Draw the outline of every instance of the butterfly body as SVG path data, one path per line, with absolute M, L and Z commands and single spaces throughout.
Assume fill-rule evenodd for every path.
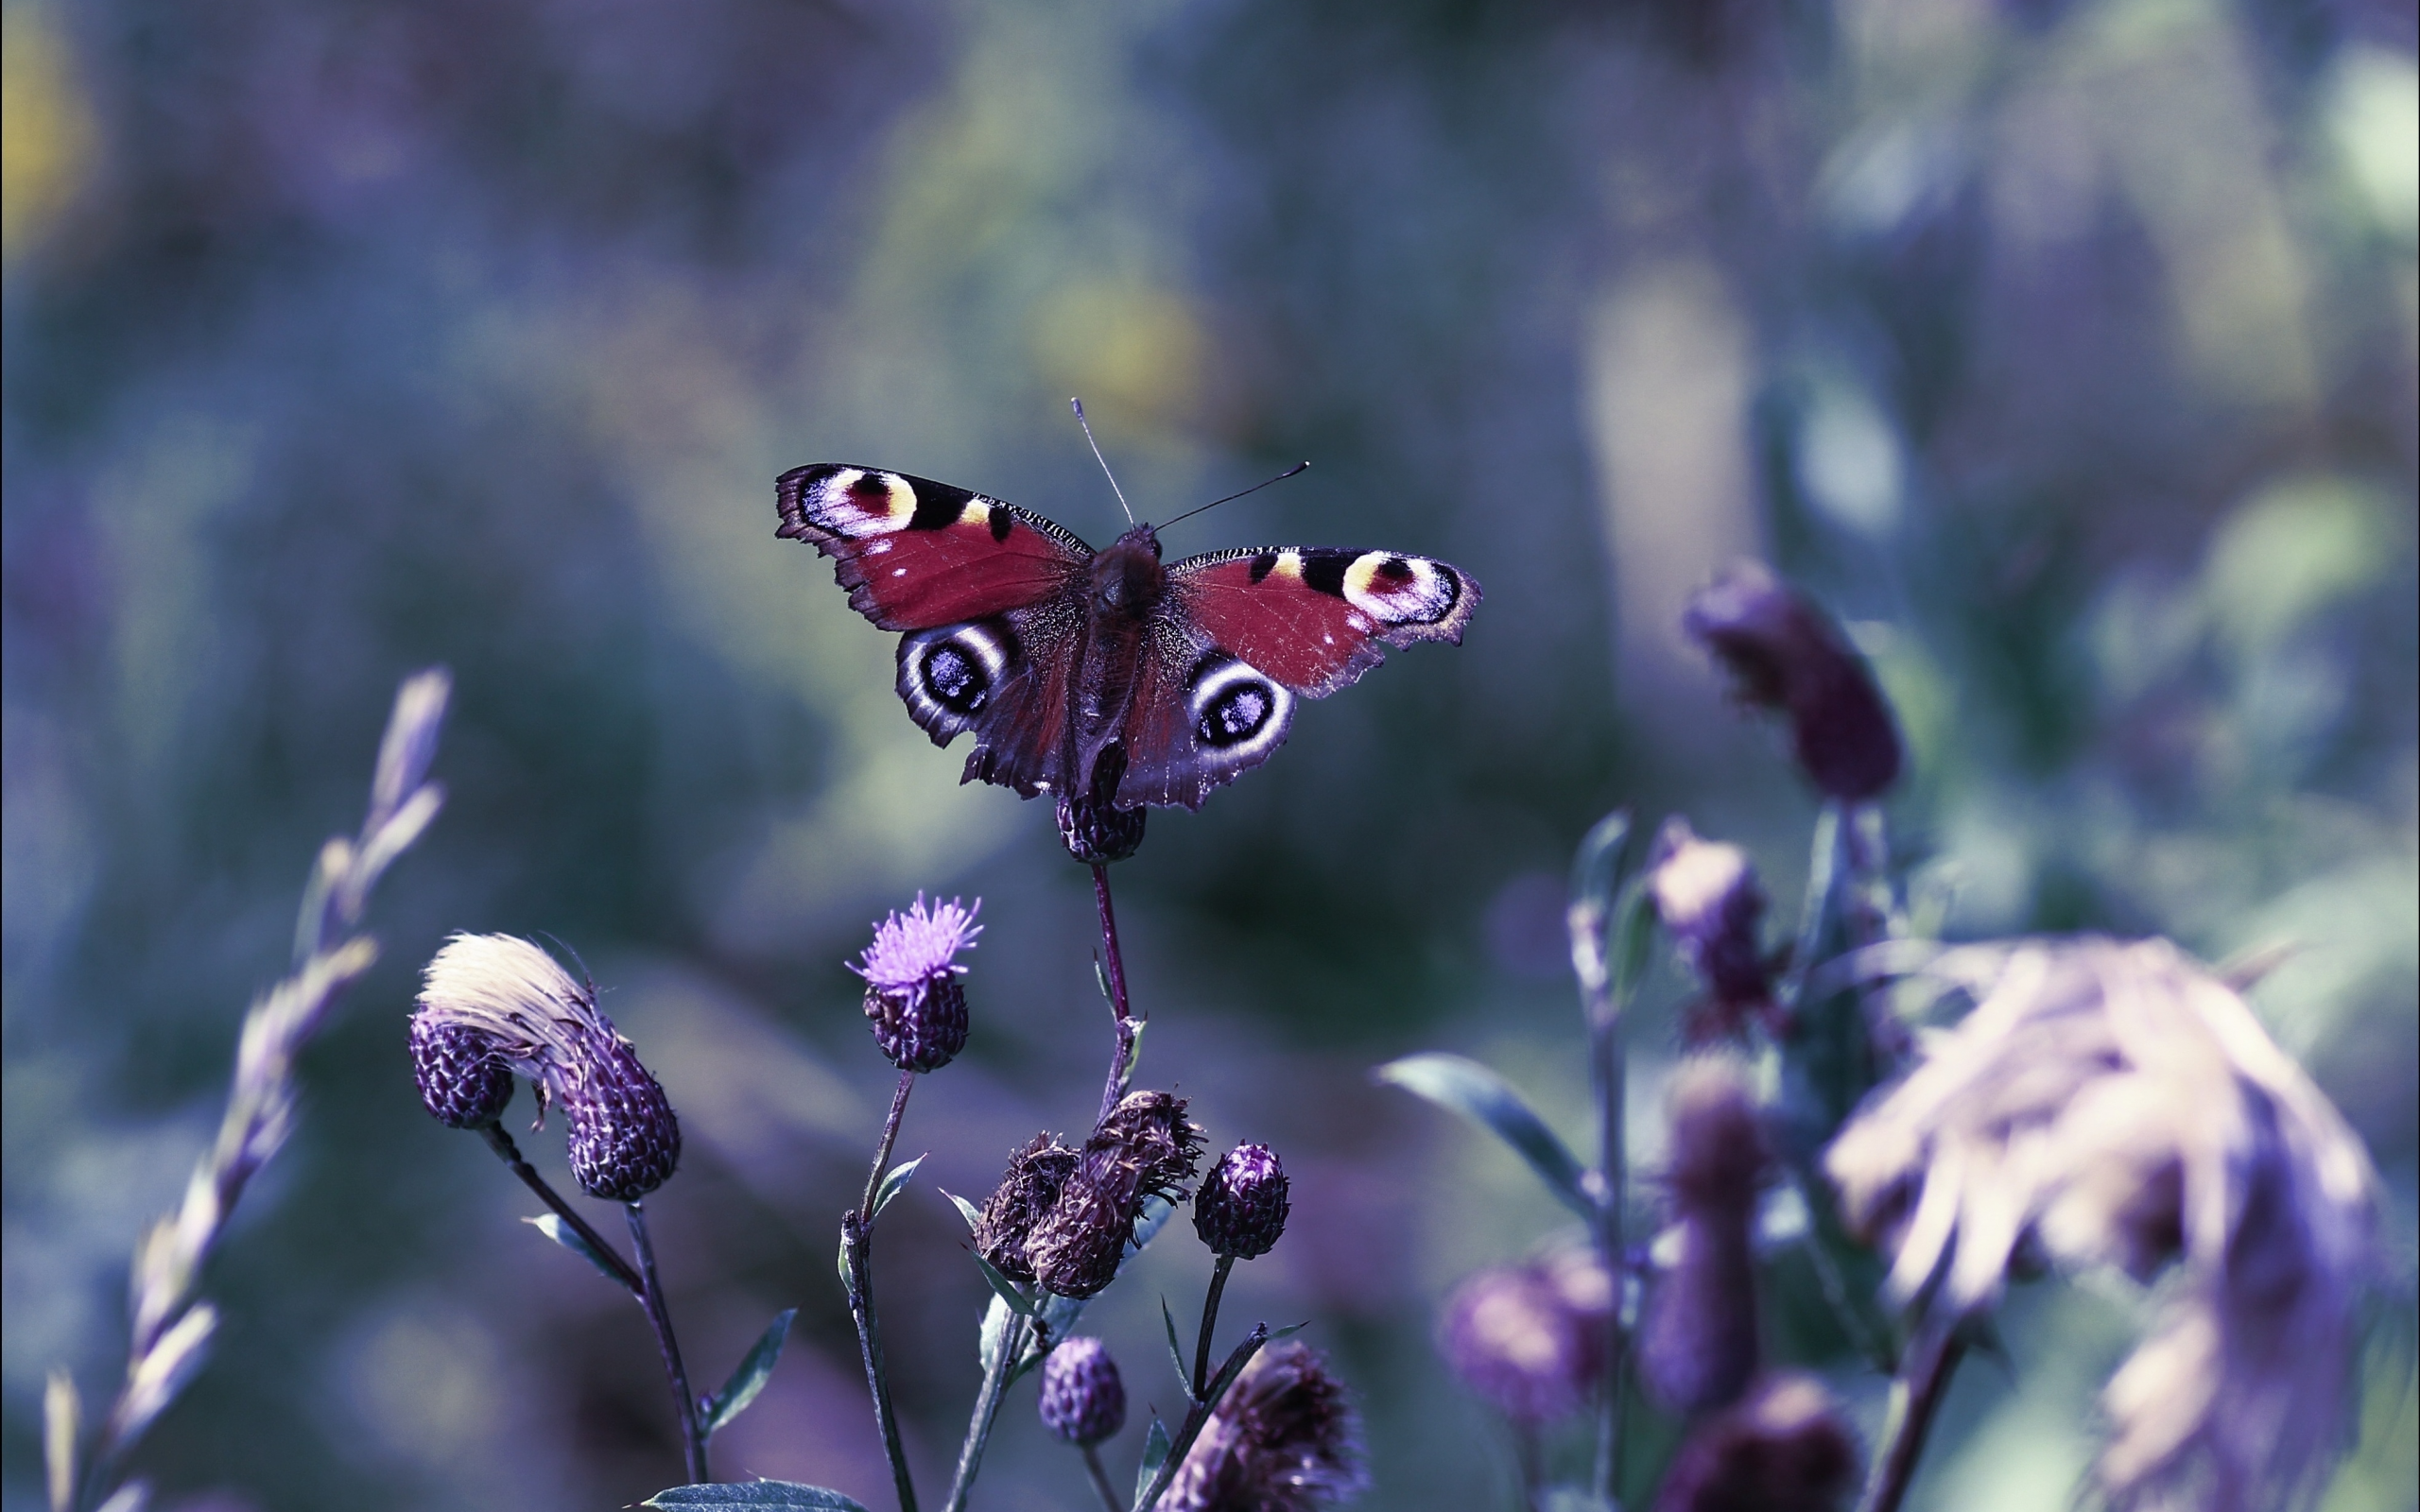
M 1478 585 L 1446 563 L 1388 552 L 1272 547 L 1214 553 L 1165 564 L 1156 533 L 1139 524 L 1098 553 L 1055 522 L 971 491 L 882 470 L 822 463 L 791 471 L 779 479 L 780 536 L 809 541 L 830 558 L 854 607 L 882 628 L 900 631 L 897 688 L 910 713 L 939 745 L 969 732 L 977 738 L 963 776 L 1036 793 L 1087 795 L 1127 809 L 1152 803 L 1198 808 L 1211 790 L 1268 758 L 1288 734 L 1298 696 L 1325 696 L 1382 660 L 1380 644 L 1458 640 L 1480 596 Z

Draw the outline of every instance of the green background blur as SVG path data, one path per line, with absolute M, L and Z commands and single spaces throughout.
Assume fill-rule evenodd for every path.
M 1163 814 L 1117 880 L 1150 1083 L 1189 1094 L 1215 1140 L 1277 1143 L 1296 1182 L 1294 1227 L 1229 1290 L 1228 1317 L 1305 1318 L 1363 1397 L 1381 1508 L 1505 1505 L 1510 1451 L 1428 1343 L 1436 1297 L 1469 1268 L 1519 1254 L 1561 1221 L 1509 1156 L 1367 1076 L 1379 1059 L 1434 1045 L 1488 1058 L 1576 1133 L 1585 1108 L 1559 920 L 1562 868 L 1585 824 L 1618 802 L 1749 845 L 1789 918 L 1813 807 L 1773 731 L 1739 718 L 1671 625 L 1685 593 L 1733 555 L 1767 553 L 1851 619 L 1896 700 L 1916 759 L 1892 810 L 1919 909 L 1959 937 L 2031 929 L 2167 932 L 2209 958 L 2287 938 L 2303 945 L 2256 1003 L 2367 1139 L 2385 1177 L 2395 1276 L 2411 1284 L 2415 1177 L 2415 409 L 2416 73 L 2410 0 L 1710 0 L 1594 6 L 1221 0 L 1046 3 L 9 0 L 6 13 L 6 1506 L 35 1504 L 41 1379 L 66 1363 L 95 1401 L 115 1385 L 127 1251 L 208 1138 L 246 1001 L 279 972 L 316 843 L 355 824 L 394 682 L 431 662 L 456 671 L 443 819 L 372 906 L 386 959 L 306 1060 L 302 1128 L 248 1202 L 206 1284 L 227 1313 L 218 1353 L 138 1458 L 188 1508 L 607 1507 L 677 1477 L 664 1388 L 638 1310 L 515 1220 L 532 1206 L 480 1147 L 418 1109 L 402 1044 L 414 971 L 451 928 L 552 933 L 580 952 L 685 1121 L 683 1171 L 651 1205 L 694 1374 L 714 1382 L 776 1308 L 803 1308 L 793 1349 L 717 1464 L 888 1498 L 831 1255 L 890 1084 L 838 963 L 918 888 L 985 897 L 970 1053 L 917 1092 L 900 1149 L 933 1156 L 880 1238 L 887 1330 L 923 1478 L 939 1483 L 977 1382 L 971 1325 L 985 1294 L 935 1185 L 979 1196 L 1013 1143 L 1083 1121 L 1106 1055 L 1088 892 L 1038 806 L 957 781 L 891 693 L 891 640 L 856 620 L 811 551 L 773 539 L 772 476 L 815 459 L 899 468 L 1005 496 L 1103 541 L 1120 518 L 1064 407 L 1080 392 L 1137 509 L 1157 519 L 1309 457 L 1309 474 L 1180 527 L 1173 554 L 1268 541 L 1391 546 L 1458 562 L 1489 594 L 1464 646 L 1404 653 L 1346 696 L 1304 709 L 1287 750 L 1194 816 Z M 1982 1512 L 2061 1506 L 2091 1452 L 2091 1394 L 2131 1336 L 2139 1298 L 2037 1284 L 2011 1303 L 2012 1364 L 1962 1374 L 1916 1501 Z M 1209 1265 L 1186 1234 L 1094 1312 L 1139 1399 L 1172 1409 L 1155 1301 L 1193 1307 Z M 2388 1359 L 2336 1509 L 2412 1505 L 2412 1397 Z M 1079 1463 L 1038 1433 L 1019 1394 L 977 1499 L 993 1509 L 1078 1505 Z M 1666 972 L 1641 1019 L 1634 1138 L 1651 1167 L 1678 981 Z M 1879 1385 L 1786 1303 L 1776 1347 L 1832 1371 L 1873 1432 Z

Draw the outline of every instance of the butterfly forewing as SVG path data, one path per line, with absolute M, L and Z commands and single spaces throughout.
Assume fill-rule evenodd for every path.
M 840 464 L 822 464 L 792 470 L 777 481 L 782 536 L 809 541 L 836 561 L 836 575 L 855 609 L 884 629 L 913 631 L 984 618 L 1077 590 L 1093 551 L 1078 537 L 1041 516 L 965 490 L 896 472 Z
M 1457 644 L 1481 596 L 1478 584 L 1456 568 L 1432 558 L 1375 550 L 1268 546 L 1188 558 L 1170 568 L 1171 584 L 1192 620 L 1216 644 L 1304 696 L 1320 697 L 1350 684 L 1384 658 L 1378 641 L 1400 646 L 1431 640 Z

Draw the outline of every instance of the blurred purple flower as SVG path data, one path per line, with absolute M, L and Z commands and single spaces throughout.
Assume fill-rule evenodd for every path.
M 1484 1269 L 1465 1279 L 1449 1297 L 1440 1329 L 1439 1344 L 1454 1370 L 1468 1385 L 1516 1422 L 1533 1427 L 1574 1415 L 1584 1406 L 1603 1366 L 1603 1316 L 1574 1306 L 1555 1276 L 1535 1263 Z
M 1812 1377 L 1791 1374 L 1769 1378 L 1737 1405 L 1702 1422 L 1684 1442 L 1657 1494 L 1654 1512 L 1836 1512 L 1856 1484 L 1859 1457 L 1858 1446 L 1829 1392 Z
M 1662 826 L 1648 886 L 1658 916 L 1704 988 L 1704 995 L 1685 1013 L 1684 1036 L 1694 1044 L 1738 1036 L 1748 1017 L 1756 1017 L 1778 1034 L 1780 1012 L 1771 994 L 1772 968 L 1760 944 L 1760 925 L 1768 902 L 1746 852 L 1736 845 L 1700 840 L 1685 818 L 1674 815 Z
M 1169 1512 L 1307 1512 L 1346 1502 L 1367 1488 L 1357 1415 L 1319 1352 L 1291 1340 L 1264 1348 L 1231 1386 L 1180 1466 L 1159 1504 Z
M 1665 1181 L 1680 1243 L 1678 1255 L 1650 1291 L 1640 1331 L 1640 1371 L 1655 1400 L 1677 1412 L 1699 1412 L 1725 1406 L 1738 1398 L 1757 1371 L 1760 1360 L 1752 1234 L 1759 1190 L 1772 1158 L 1743 1067 L 1727 1057 L 1704 1057 L 1684 1064 L 1669 1083 L 1671 1157 Z
M 1890 709 L 1865 662 L 1826 614 L 1756 560 L 1737 561 L 1690 599 L 1683 617 L 1684 631 L 1712 651 L 1734 675 L 1737 696 L 1746 702 L 1786 713 L 1791 723 L 1795 757 L 1818 788 L 1830 798 L 1856 803 L 1876 798 L 1897 779 L 1902 765 L 1902 748 Z

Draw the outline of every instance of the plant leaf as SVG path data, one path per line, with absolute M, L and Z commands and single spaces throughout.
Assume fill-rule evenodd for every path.
M 1583 1217 L 1594 1219 L 1597 1207 L 1586 1194 L 1581 1162 L 1508 1082 L 1490 1069 L 1462 1056 L 1430 1052 L 1404 1057 L 1376 1068 L 1374 1079 L 1394 1084 L 1466 1117 L 1495 1133 L 1519 1153 L 1552 1194 Z
M 906 1189 L 925 1156 L 921 1155 L 915 1159 L 894 1166 L 885 1174 L 877 1190 L 872 1214 L 877 1219 L 887 1206 Z
M 1170 1435 L 1164 1422 L 1154 1416 L 1148 1435 L 1137 1474 L 1135 1492 L 1135 1503 L 1138 1507 L 1168 1456 L 1171 1445 Z
M 584 1259 L 601 1275 L 614 1281 L 617 1287 L 624 1285 L 622 1278 L 609 1262 L 593 1247 L 586 1238 L 564 1223 L 554 1212 L 523 1219 L 552 1241 Z
M 791 1482 L 764 1480 L 755 1482 L 704 1484 L 678 1486 L 664 1490 L 641 1503 L 644 1507 L 692 1512 L 868 1512 L 862 1503 L 836 1490 Z
M 1170 1356 L 1181 1384 L 1190 1400 L 1192 1387 L 1190 1375 L 1185 1365 L 1184 1353 L 1172 1315 L 1166 1299 L 1163 1296 L 1161 1305 Z
M 778 1314 L 749 1349 L 719 1391 L 710 1399 L 711 1406 L 701 1426 L 709 1437 L 748 1407 L 761 1390 L 779 1359 L 798 1309 L 790 1308 Z
M 1000 1298 L 1018 1314 L 1029 1316 L 1034 1315 L 1034 1304 L 1018 1290 L 1013 1282 L 979 1254 L 969 1251 L 985 1279 Z
M 943 1189 L 938 1189 L 950 1201 L 960 1214 L 971 1234 L 977 1230 L 980 1222 L 980 1211 L 967 1200 Z

